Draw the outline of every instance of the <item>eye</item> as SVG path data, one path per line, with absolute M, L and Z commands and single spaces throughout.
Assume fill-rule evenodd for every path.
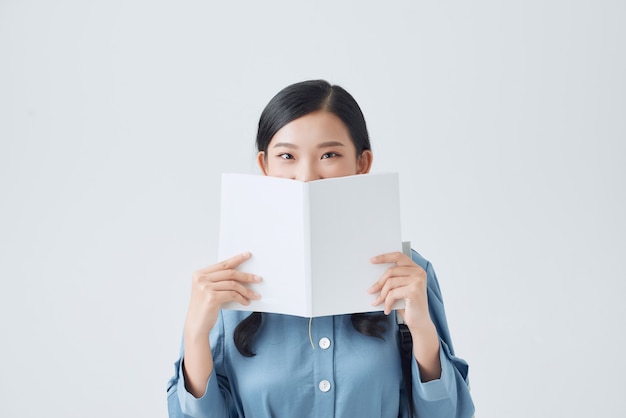
M 280 153 L 282 154 L 278 154 L 278 157 L 283 159 L 288 160 L 294 159 L 293 155 L 292 155 L 288 153 Z
M 335 152 L 327 152 L 322 155 L 321 159 L 326 159 L 339 156 L 339 154 Z

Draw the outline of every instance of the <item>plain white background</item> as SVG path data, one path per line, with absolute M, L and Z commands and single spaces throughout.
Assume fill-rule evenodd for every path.
M 265 104 L 282 87 L 303 79 L 324 78 L 347 88 L 360 103 L 368 121 L 375 154 L 374 171 L 398 171 L 401 179 L 403 237 L 433 263 L 439 275 L 456 351 L 468 361 L 478 417 L 626 416 L 624 271 L 626 223 L 626 4 L 622 1 L 353 1 L 347 2 L 71 1 L 0 1 L 0 417 L 166 417 L 165 387 L 177 357 L 192 271 L 216 261 L 219 175 L 224 171 L 256 173 L 253 144 L 258 117 Z

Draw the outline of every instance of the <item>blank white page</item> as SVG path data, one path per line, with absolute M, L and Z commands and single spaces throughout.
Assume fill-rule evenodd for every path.
M 359 175 L 308 182 L 310 208 L 311 264 L 313 295 L 313 316 L 374 311 L 380 311 L 383 307 L 372 307 L 371 302 L 376 298 L 366 290 L 379 279 L 390 264 L 375 265 L 370 262 L 372 256 L 402 250 L 401 237 L 398 174 L 393 173 Z M 403 306 L 400 302 L 395 308 Z
M 224 304 L 223 309 L 245 310 L 281 313 L 306 316 L 309 300 L 305 299 L 307 284 L 305 268 L 305 253 L 303 217 L 304 183 L 293 180 L 255 175 L 235 174 L 223 174 L 222 181 L 219 251 L 219 260 L 250 250 L 252 257 L 240 266 L 239 270 L 263 276 L 263 282 L 250 286 L 261 295 L 261 299 L 246 306 L 236 303 Z

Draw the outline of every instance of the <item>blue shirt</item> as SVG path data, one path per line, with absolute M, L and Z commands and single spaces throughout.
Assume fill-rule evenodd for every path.
M 409 411 L 403 383 L 395 313 L 392 313 L 383 339 L 363 335 L 354 329 L 349 314 L 313 318 L 311 324 L 311 339 L 309 335 L 309 318 L 264 313 L 261 327 L 254 340 L 255 357 L 244 357 L 237 351 L 233 339 L 234 328 L 251 313 L 238 311 L 222 311 L 215 326 L 209 335 L 215 367 L 208 381 L 205 394 L 198 399 L 186 391 L 182 369 L 183 348 L 168 387 L 168 406 L 170 418 L 249 417 L 296 417 L 383 418 L 408 417 Z M 422 383 L 416 360 L 412 358 L 412 399 L 415 414 L 420 417 L 472 417 L 475 408 L 468 391 L 468 364 L 454 355 L 437 278 L 431 264 L 413 250 L 412 259 L 426 271 L 430 314 L 440 336 L 440 356 L 442 371 L 440 379 Z

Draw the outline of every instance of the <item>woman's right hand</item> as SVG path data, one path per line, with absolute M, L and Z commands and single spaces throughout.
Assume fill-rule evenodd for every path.
M 222 304 L 229 302 L 238 302 L 244 305 L 248 305 L 250 300 L 261 298 L 258 294 L 250 289 L 245 285 L 258 282 L 262 279 L 256 275 L 238 271 L 236 268 L 251 257 L 251 253 L 243 253 L 208 267 L 195 271 L 192 277 L 191 297 L 186 318 L 184 334 L 184 348 L 183 371 L 185 378 L 185 389 L 196 398 L 203 397 L 209 377 L 213 369 L 213 360 L 208 335 L 215 324 Z
M 222 304 L 229 302 L 237 302 L 247 306 L 251 300 L 258 300 L 261 296 L 245 285 L 261 282 L 261 278 L 253 274 L 241 272 L 235 269 L 251 257 L 250 253 L 246 252 L 194 272 L 192 277 L 191 296 L 185 324 L 185 335 L 205 339 L 215 324 Z

